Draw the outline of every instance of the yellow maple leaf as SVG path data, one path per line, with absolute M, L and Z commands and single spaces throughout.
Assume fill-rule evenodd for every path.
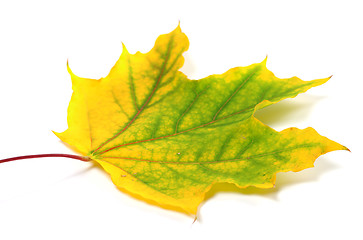
M 179 70 L 184 62 L 183 53 L 188 49 L 189 41 L 178 25 L 174 31 L 159 37 L 151 51 L 145 54 L 140 53 L 130 54 L 123 45 L 123 53 L 107 77 L 96 80 L 78 77 L 67 67 L 72 79 L 73 93 L 68 110 L 68 129 L 62 133 L 55 133 L 59 138 L 78 150 L 81 154 L 98 163 L 110 174 L 114 183 L 121 189 L 133 195 L 153 202 L 158 205 L 195 214 L 206 193 L 213 184 L 223 182 L 232 183 L 241 188 L 252 186 L 263 188 L 270 188 L 274 186 L 276 172 L 299 171 L 312 166 L 316 158 L 330 151 L 348 149 L 343 146 L 320 135 L 311 128 L 303 129 L 291 128 L 278 132 L 263 124 L 254 117 L 255 111 L 286 98 L 290 98 L 311 88 L 325 83 L 329 78 L 307 81 L 303 81 L 296 77 L 281 80 L 266 68 L 266 61 L 246 67 L 234 68 L 220 75 L 213 75 L 197 81 L 190 80 Z

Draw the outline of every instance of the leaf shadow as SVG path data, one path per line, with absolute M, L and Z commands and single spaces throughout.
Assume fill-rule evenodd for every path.
M 235 184 L 231 183 L 220 183 L 214 184 L 210 190 L 206 193 L 205 198 L 201 205 L 200 204 L 199 210 L 209 200 L 220 194 L 237 193 L 245 195 L 258 196 L 270 199 L 275 201 L 279 201 L 278 196 L 282 189 L 286 189 L 289 187 L 294 186 L 299 184 L 303 184 L 311 182 L 317 182 L 321 176 L 329 172 L 339 168 L 338 165 L 332 163 L 328 158 L 324 156 L 320 156 L 315 163 L 313 168 L 309 168 L 298 172 L 283 172 L 277 173 L 276 180 L 274 188 L 267 189 L 263 189 L 255 187 L 239 188 Z M 200 216 L 198 216 L 198 220 L 201 221 Z
M 318 96 L 305 93 L 296 97 L 293 99 L 286 99 L 259 110 L 253 115 L 258 119 L 265 124 L 273 127 L 276 126 L 284 126 L 291 127 L 287 125 L 289 125 L 298 122 L 306 121 L 308 118 L 315 105 L 320 100 L 322 100 L 326 97 L 322 96 Z
M 90 171 L 96 167 L 94 165 L 90 165 L 85 168 L 78 171 L 63 178 L 61 181 L 69 180 L 69 179 L 80 176 Z
M 187 52 L 183 54 L 184 60 L 185 58 L 184 63 L 181 69 L 179 70 L 182 72 L 186 75 L 188 76 L 188 78 L 192 79 L 194 78 L 190 76 L 194 76 L 195 72 L 196 74 L 196 69 L 193 58 Z

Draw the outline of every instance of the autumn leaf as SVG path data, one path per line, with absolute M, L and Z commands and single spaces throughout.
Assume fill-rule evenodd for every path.
M 180 70 L 184 62 L 183 53 L 188 49 L 189 41 L 178 25 L 174 31 L 159 37 L 150 52 L 130 54 L 124 45 L 120 58 L 107 76 L 98 80 L 78 77 L 68 68 L 72 81 L 73 93 L 68 110 L 68 129 L 62 133 L 55 133 L 62 141 L 72 146 L 83 155 L 100 164 L 110 175 L 116 186 L 131 194 L 163 206 L 178 209 L 195 214 L 206 193 L 213 184 L 223 182 L 232 183 L 241 188 L 252 186 L 263 188 L 274 187 L 276 172 L 299 171 L 313 166 L 315 159 L 321 155 L 334 150 L 346 150 L 347 148 L 320 135 L 312 128 L 301 129 L 291 128 L 278 132 L 265 125 L 255 118 L 254 114 L 257 110 L 286 98 L 291 98 L 313 87 L 325 83 L 329 78 L 307 81 L 303 81 L 296 77 L 281 80 L 266 68 L 266 59 L 261 63 L 231 69 L 220 75 L 212 75 L 197 81 L 188 79 Z

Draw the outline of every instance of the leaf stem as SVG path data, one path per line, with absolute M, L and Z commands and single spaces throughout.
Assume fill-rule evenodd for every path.
M 15 157 L 4 159 L 0 160 L 0 164 L 2 163 L 14 161 L 19 160 L 35 158 L 55 157 L 62 157 L 75 159 L 86 162 L 90 161 L 91 160 L 87 157 L 80 156 L 76 155 L 64 154 L 39 154 L 35 155 L 27 155 Z

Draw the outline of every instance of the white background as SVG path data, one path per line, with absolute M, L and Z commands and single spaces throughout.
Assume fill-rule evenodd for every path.
M 181 70 L 193 79 L 224 72 L 230 68 L 260 62 L 268 55 L 267 67 L 279 77 L 298 76 L 305 80 L 334 76 L 329 82 L 295 98 L 285 100 L 256 114 L 263 122 L 278 130 L 293 126 L 301 128 L 314 127 L 319 133 L 347 146 L 352 152 L 338 151 L 327 154 L 318 159 L 315 167 L 298 173 L 278 174 L 276 188 L 269 190 L 238 190 L 232 186 L 215 187 L 200 208 L 199 220 L 193 224 L 193 217 L 153 206 L 130 197 L 115 188 L 108 175 L 91 164 L 63 158 L 36 159 L 0 164 L 0 239 L 204 239 L 212 237 L 218 239 L 362 239 L 363 208 L 362 185 L 363 160 L 362 155 L 362 93 L 363 43 L 362 30 L 363 18 L 361 1 L 225 1 L 74 1 L 0 1 L 0 159 L 27 154 L 54 153 L 72 153 L 50 130 L 61 131 L 66 129 L 66 113 L 71 94 L 71 81 L 66 69 L 67 58 L 74 74 L 97 79 L 106 76 L 121 53 L 121 41 L 125 43 L 131 53 L 150 50 L 157 36 L 172 31 L 180 20 L 182 29 L 190 39 L 190 50 L 185 54 L 186 64 Z

